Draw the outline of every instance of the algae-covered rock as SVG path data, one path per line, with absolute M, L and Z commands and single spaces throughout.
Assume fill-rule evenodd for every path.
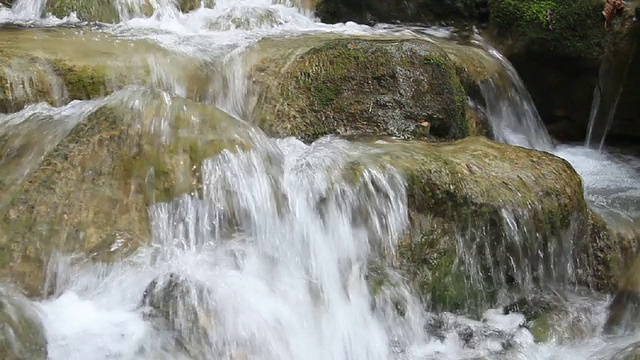
M 583 195 L 581 179 L 567 162 L 550 154 L 492 142 L 483 138 L 469 138 L 457 142 L 442 144 L 411 143 L 390 145 L 399 159 L 389 160 L 406 172 L 408 184 L 409 213 L 412 224 L 409 234 L 400 244 L 399 255 L 404 268 L 424 297 L 430 299 L 434 308 L 455 311 L 471 311 L 495 305 L 498 296 L 512 296 L 523 290 L 533 291 L 537 285 L 548 281 L 562 283 L 576 280 L 577 273 L 568 271 L 566 261 L 574 257 L 580 243 L 587 238 L 587 208 Z
M 42 324 L 37 311 L 28 301 L 25 297 L 13 290 L 10 286 L 0 285 L 0 357 L 4 360 L 47 360 L 47 341 Z
M 37 294 L 43 281 L 44 263 L 53 249 L 64 251 L 77 251 L 102 261 L 132 250 L 151 239 L 146 205 L 170 200 L 179 195 L 196 191 L 200 182 L 200 167 L 203 159 L 217 154 L 224 149 L 242 145 L 241 137 L 231 137 L 238 122 L 215 108 L 178 99 L 167 102 L 170 98 L 152 91 L 128 93 L 100 108 L 74 128 L 71 133 L 47 154 L 41 164 L 10 192 L 2 192 L 0 203 L 9 204 L 0 208 L 0 275 L 10 275 L 32 294 Z M 12 161 L 19 161 L 22 151 L 14 151 L 11 158 L 5 158 L 2 165 L 10 166 Z
M 600 0 L 567 1 L 563 0 L 531 0 L 527 1 L 509 0 L 496 0 L 490 2 L 490 27 L 501 36 L 499 41 L 508 44 L 510 52 L 526 51 L 527 53 L 558 58 L 589 59 L 597 61 L 602 55 L 602 51 L 607 34 L 604 30 L 604 18 L 601 14 L 605 4 Z
M 125 85 L 145 83 L 149 81 L 148 66 L 147 59 L 129 55 L 123 58 L 122 54 L 144 49 L 146 51 L 154 49 L 151 45 L 129 41 L 114 44 L 109 36 L 94 32 L 90 40 L 67 29 L 53 30 L 2 30 L 0 48 L 0 113 L 8 113 L 18 111 L 31 103 L 46 102 L 53 106 L 61 106 L 73 100 L 95 99 L 109 94 Z
M 261 89 L 255 113 L 259 124 L 267 133 L 277 136 L 296 136 L 306 140 L 312 140 L 327 134 L 354 135 L 389 135 L 401 137 L 424 137 L 447 140 L 458 139 L 483 131 L 490 127 L 476 123 L 467 112 L 467 96 L 459 75 L 460 68 L 441 47 L 428 41 L 415 39 L 395 40 L 338 39 L 334 40 L 320 39 L 293 54 L 281 68 L 275 65 L 277 61 L 268 56 L 254 67 L 254 76 Z M 291 45 L 292 39 L 260 45 L 284 48 Z M 428 125 L 428 135 L 422 130 Z

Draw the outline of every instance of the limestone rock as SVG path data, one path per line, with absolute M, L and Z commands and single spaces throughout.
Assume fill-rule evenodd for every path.
M 62 18 L 68 16 L 71 12 L 75 12 L 77 17 L 83 21 L 92 22 L 115 23 L 135 17 L 147 17 L 153 14 L 154 8 L 152 1 L 148 1 L 137 3 L 120 4 L 120 8 L 116 8 L 116 3 L 108 0 L 48 0 L 46 10 L 57 17 Z M 176 2 L 179 10 L 183 12 L 187 12 L 199 8 L 200 2 L 189 0 L 181 0 Z
M 133 41 L 125 41 L 116 43 L 106 35 L 95 34 L 91 41 L 69 29 L 44 30 L 0 30 L 0 61 L 3 65 L 0 69 L 0 113 L 11 113 L 21 110 L 27 105 L 40 102 L 46 102 L 53 106 L 61 106 L 73 100 L 83 100 L 99 98 L 127 85 L 144 83 L 148 81 L 147 66 L 147 59 L 142 59 L 138 56 L 130 56 L 125 59 L 120 55 L 124 52 L 142 52 L 143 45 L 148 52 L 152 46 Z

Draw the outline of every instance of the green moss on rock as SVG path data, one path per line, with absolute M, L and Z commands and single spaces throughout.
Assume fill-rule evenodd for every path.
M 611 33 L 604 30 L 604 18 L 601 13 L 605 3 L 601 0 L 583 0 L 579 1 L 563 0 L 530 0 L 526 1 L 512 0 L 495 0 L 490 2 L 490 25 L 499 34 L 498 41 L 506 44 L 510 51 L 523 51 L 530 55 L 552 58 L 567 58 L 592 60 L 596 62 L 601 58 L 605 44 Z
M 68 16 L 71 12 L 75 12 L 77 17 L 82 20 L 92 22 L 115 23 L 121 21 L 120 16 L 124 18 L 136 16 L 151 16 L 154 11 L 154 7 L 150 1 L 146 1 L 140 5 L 132 3 L 130 4 L 123 3 L 120 14 L 114 2 L 107 0 L 49 0 L 47 3 L 46 11 L 57 17 L 62 18 Z M 183 12 L 188 12 L 198 8 L 200 5 L 200 1 L 192 0 L 182 0 L 177 2 L 178 9 Z
M 90 99 L 104 96 L 107 91 L 107 68 L 102 65 L 88 66 L 90 65 L 71 65 L 59 60 L 53 60 L 53 68 L 56 74 L 62 78 L 66 86 L 70 98 L 79 100 L 86 99 Z
M 406 144 L 393 144 L 394 158 L 391 162 L 406 172 L 411 229 L 407 237 L 401 242 L 399 252 L 403 268 L 426 299 L 430 299 L 435 309 L 465 312 L 474 312 L 494 305 L 500 291 L 510 291 L 513 296 L 526 287 L 550 281 L 566 282 L 566 273 L 552 270 L 554 265 L 574 257 L 574 250 L 566 246 L 571 242 L 583 243 L 587 237 L 587 207 L 583 196 L 581 179 L 567 162 L 550 154 L 492 142 L 483 138 L 471 138 L 443 144 L 410 143 Z M 530 277 L 530 283 L 517 277 L 526 272 Z
M 476 129 L 467 116 L 467 95 L 463 87 L 454 63 L 440 47 L 426 41 L 416 40 L 344 40 L 324 41 L 295 57 L 282 72 L 273 70 L 265 59 L 259 66 L 273 71 L 257 71 L 257 78 L 262 88 L 256 112 L 259 125 L 274 136 L 296 136 L 309 141 L 327 134 L 354 135 L 387 135 L 410 137 L 416 125 L 426 122 L 430 123 L 430 138 L 446 140 L 459 139 L 476 133 Z
M 106 95 L 117 87 L 120 82 L 106 66 L 101 64 L 91 65 L 74 64 L 62 59 L 52 59 L 8 51 L 0 50 L 0 60 L 5 66 L 0 72 L 0 112 L 13 112 L 21 110 L 27 104 L 39 102 L 47 102 L 53 106 L 59 106 L 72 100 L 79 100 L 94 99 Z

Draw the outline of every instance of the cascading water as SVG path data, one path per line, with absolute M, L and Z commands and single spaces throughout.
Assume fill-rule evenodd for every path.
M 488 116 L 491 122 L 495 140 L 515 145 L 546 151 L 552 151 L 554 146 L 550 137 L 527 90 L 514 67 L 497 51 L 484 42 L 479 41 L 487 50 L 494 57 L 502 64 L 502 70 L 498 79 L 490 79 L 481 84 L 482 94 L 487 106 Z
M 588 126 L 588 131 L 585 146 L 589 148 L 593 148 L 602 151 L 606 137 L 611 127 L 629 68 L 637 48 L 638 39 L 640 35 L 640 26 L 634 23 L 626 31 L 622 39 L 611 48 L 606 51 L 601 64 L 596 88 L 594 90 L 592 105 Z
M 16 17 L 21 18 L 27 19 L 34 18 L 39 18 L 43 14 L 45 6 L 45 2 L 40 0 L 17 0 L 13 5 L 11 10 L 15 15 Z
M 409 307 L 403 319 L 397 314 L 391 301 L 378 298 L 374 309 L 365 278 L 371 256 L 393 258 L 395 242 L 406 224 L 406 197 L 402 178 L 392 170 L 367 171 L 356 185 L 339 180 L 342 166 L 359 151 L 343 141 L 329 140 L 308 146 L 291 139 L 272 141 L 264 138 L 253 152 L 226 152 L 203 164 L 203 198 L 185 196 L 170 203 L 159 204 L 150 209 L 154 243 L 134 256 L 131 263 L 107 268 L 92 266 L 59 270 L 62 297 L 42 304 L 50 331 L 51 359 L 111 358 L 157 358 L 158 342 L 166 341 L 153 327 L 142 320 L 141 297 L 149 281 L 169 273 L 182 275 L 187 287 L 203 287 L 207 294 L 175 320 L 175 327 L 188 327 L 191 315 L 212 326 L 183 334 L 190 344 L 186 354 L 198 358 L 237 358 L 286 359 L 302 358 L 333 359 L 389 359 L 397 351 L 409 351 L 410 346 L 419 343 L 423 324 L 418 304 L 408 291 L 401 288 L 394 291 L 394 297 L 404 296 Z M 98 338 L 115 339 L 125 333 L 127 340 L 116 346 L 96 347 Z M 60 316 L 74 323 L 73 327 L 60 326 Z M 189 302 L 189 298 L 169 300 Z M 146 354 L 137 355 L 143 348 Z
M 510 144 L 550 152 L 569 161 L 583 178 L 586 196 L 593 206 L 600 211 L 605 218 L 616 223 L 622 222 L 626 223 L 635 221 L 640 214 L 640 181 L 638 181 L 639 160 L 602 151 L 602 146 L 597 150 L 584 146 L 555 145 L 541 120 L 533 102 L 521 79 L 511 64 L 500 54 L 481 39 L 473 41 L 482 46 L 503 65 L 500 80 L 490 80 L 480 85 L 487 106 L 488 116 L 495 134 L 496 140 Z M 600 102 L 595 101 L 593 106 L 599 106 Z
M 487 309 L 481 322 L 450 314 L 425 314 L 423 304 L 396 268 L 396 245 L 408 225 L 406 184 L 398 170 L 375 163 L 378 148 L 326 137 L 308 146 L 294 139 L 271 139 L 239 119 L 235 136 L 249 140 L 247 148 L 230 148 L 200 164 L 200 189 L 171 201 L 156 203 L 148 209 L 152 241 L 129 256 L 109 264 L 93 262 L 64 253 L 55 253 L 48 264 L 46 300 L 29 302 L 45 325 L 50 359 L 425 359 L 552 359 L 570 355 L 582 359 L 597 358 L 628 344 L 629 338 L 614 344 L 596 334 L 604 319 L 606 299 L 569 294 L 566 299 L 589 335 L 585 340 L 567 344 L 535 344 L 520 314 L 503 315 L 501 310 Z M 383 27 L 373 28 L 352 24 L 322 25 L 297 3 L 262 0 L 218 0 L 184 15 L 173 1 L 117 1 L 113 3 L 122 21 L 103 30 L 115 38 L 150 41 L 176 57 L 167 58 L 150 54 L 147 63 L 151 86 L 161 89 L 151 95 L 144 88 L 126 88 L 100 100 L 74 102 L 55 108 L 39 104 L 0 118 L 3 134 L 17 123 L 47 119 L 32 129 L 48 134 L 32 151 L 12 160 L 17 182 L 78 123 L 103 106 L 114 106 L 146 119 L 155 118 L 151 125 L 162 138 L 172 136 L 168 122 L 187 105 L 173 99 L 191 98 L 221 109 L 240 119 L 249 119 L 254 100 L 247 72 L 246 49 L 262 38 L 317 33 L 398 35 Z M 502 64 L 501 79 L 481 85 L 495 136 L 501 141 L 559 154 L 572 161 L 583 176 L 592 201 L 602 195 L 597 189 L 615 192 L 610 183 L 589 172 L 589 165 L 571 155 L 585 156 L 580 148 L 554 147 L 527 92 L 512 66 L 494 49 L 487 50 Z M 45 2 L 21 0 L 14 4 L 11 16 L 0 14 L 0 20 L 23 21 L 45 25 L 60 24 L 60 19 L 41 19 Z M 519 225 L 514 217 L 523 216 L 504 210 L 503 219 L 509 241 L 525 242 L 529 229 Z M 390 284 L 373 292 L 369 280 L 371 267 L 382 266 Z M 640 189 L 623 166 L 605 159 L 594 161 L 608 169 L 617 169 L 628 181 L 628 193 Z M 533 268 L 547 256 L 541 251 L 524 264 L 507 264 L 513 257 L 497 259 L 510 267 Z M 530 273 L 522 272 L 515 281 L 535 292 Z M 354 160 L 365 164 L 364 171 L 354 178 L 347 165 Z M 197 64 L 192 77 L 177 59 L 182 56 Z M 461 341 L 469 328 L 476 344 Z M 561 281 L 574 269 L 557 270 Z M 560 267 L 558 259 L 553 259 L 553 270 Z M 468 266 L 475 253 L 468 251 Z M 144 17 L 150 6 L 153 16 Z

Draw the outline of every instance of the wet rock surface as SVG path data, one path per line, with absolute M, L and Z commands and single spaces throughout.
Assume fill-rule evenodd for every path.
M 0 285 L 0 357 L 4 360 L 47 360 L 47 340 L 37 310 L 30 304 L 26 298 L 6 284 Z
M 563 283 L 580 277 L 577 272 L 570 274 L 557 267 L 569 257 L 588 257 L 588 210 L 583 196 L 581 179 L 567 162 L 550 154 L 492 142 L 483 138 L 469 138 L 464 140 L 446 144 L 432 144 L 413 142 L 405 144 L 395 144 L 393 163 L 405 171 L 408 183 L 409 214 L 412 225 L 409 235 L 400 245 L 399 254 L 403 268 L 412 278 L 415 285 L 435 310 L 464 311 L 491 307 L 495 302 L 502 288 L 514 293 L 548 281 Z M 546 251 L 547 246 L 555 248 L 553 252 Z M 520 277 L 530 273 L 530 278 Z
M 638 331 L 640 324 L 640 256 L 636 258 L 625 274 L 621 281 L 617 292 L 609 305 L 609 313 L 602 332 L 608 334 L 621 334 Z
M 336 134 L 348 136 L 360 135 L 389 135 L 404 138 L 425 138 L 433 140 L 454 140 L 477 134 L 488 135 L 490 128 L 485 118 L 476 116 L 468 104 L 468 96 L 464 85 L 473 86 L 476 73 L 470 75 L 463 66 L 465 57 L 450 58 L 441 46 L 420 40 L 350 40 L 317 41 L 298 51 L 282 70 L 274 66 L 269 57 L 254 67 L 254 73 L 260 92 L 255 112 L 259 126 L 273 136 L 296 136 L 306 141 L 311 141 L 328 134 Z
M 209 358 L 206 352 L 216 340 L 215 334 L 216 328 L 216 316 L 209 290 L 205 285 L 192 280 L 187 277 L 174 273 L 170 273 L 164 277 L 155 279 L 147 286 L 142 299 L 142 305 L 151 309 L 145 315 L 146 319 L 163 321 L 169 329 L 177 335 L 178 346 L 182 348 L 191 356 L 197 359 Z
M 136 111 L 131 106 L 126 95 L 113 100 L 115 104 L 101 106 L 88 112 L 86 119 L 76 119 L 79 123 L 65 124 L 71 127 L 69 134 L 42 149 L 42 153 L 31 153 L 29 148 L 13 142 L 0 143 L 5 156 L 0 164 L 0 173 L 10 174 L 15 167 L 27 172 L 27 177 L 13 179 L 12 183 L 2 183 L 3 191 L 0 197 L 0 247 L 2 254 L 0 261 L 0 274 L 12 277 L 32 295 L 40 295 L 44 276 L 44 266 L 52 250 L 78 252 L 97 260 L 113 260 L 149 242 L 151 236 L 147 207 L 151 203 L 168 201 L 182 194 L 198 191 L 200 180 L 200 167 L 203 159 L 217 154 L 227 147 L 232 149 L 241 143 L 240 137 L 228 141 L 224 134 L 235 126 L 236 121 L 214 107 L 177 99 L 167 110 L 164 95 L 149 89 L 136 94 L 137 104 L 145 103 L 144 110 Z M 34 141 L 40 128 L 36 126 L 35 131 L 25 134 L 21 141 Z M 201 119 L 200 125 L 195 127 L 191 123 L 191 119 Z M 157 117 L 156 111 L 165 111 L 165 117 Z M 40 126 L 47 123 L 37 120 Z M 20 123 L 18 129 L 28 123 Z

